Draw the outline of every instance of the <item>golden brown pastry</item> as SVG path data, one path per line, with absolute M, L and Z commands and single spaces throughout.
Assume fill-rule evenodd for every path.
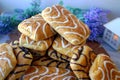
M 32 53 L 33 56 L 38 56 L 36 55 L 42 56 L 46 55 L 46 51 L 39 51 L 31 49 L 28 50 Z
M 63 68 L 70 69 L 70 67 L 69 62 L 63 62 L 56 60 L 53 59 L 46 55 L 44 56 L 42 56 L 32 62 L 32 65 L 37 66 L 41 66 L 54 67 Z
M 39 41 L 45 39 L 46 39 L 54 35 L 55 33 L 53 29 L 52 29 L 48 23 L 46 23 L 46 21 L 42 18 L 40 14 L 36 14 L 38 15 L 32 16 L 32 17 L 21 22 L 18 26 L 18 30 L 22 33 L 27 36 L 31 39 L 35 41 Z
M 33 57 L 33 61 L 37 60 L 38 59 L 43 56 L 46 56 L 46 51 L 38 51 L 29 49 L 29 50 L 31 53 Z
M 82 80 L 86 79 L 84 80 L 89 80 L 90 79 L 89 76 L 89 70 L 96 56 L 95 52 L 89 47 L 86 45 L 84 47 L 83 45 L 80 49 L 79 47 L 78 53 L 74 53 L 74 54 L 70 62 L 70 66 L 72 70 L 78 79 Z
M 83 45 L 85 44 L 85 42 L 80 45 L 75 46 L 77 45 L 73 45 L 67 41 L 62 37 L 58 36 L 53 42 L 52 46 L 54 49 L 55 50 L 58 52 L 71 58 L 73 54 L 74 53 L 72 52 L 77 53 L 78 49 Z
M 53 67 L 39 66 L 31 66 L 27 71 L 25 74 L 21 79 L 24 80 L 76 80 L 76 78 L 72 71 L 71 71 L 68 69 L 64 69 Z
M 42 11 L 42 16 L 46 21 L 47 22 L 51 25 L 51 27 L 63 37 L 72 44 L 75 45 L 81 44 L 82 43 L 87 39 L 90 34 L 90 31 L 88 27 L 83 22 L 78 20 L 76 17 L 63 7 L 59 5 L 53 5 L 52 7 L 48 7 Z
M 117 68 L 113 61 L 110 59 L 110 57 L 104 54 L 101 54 L 97 55 L 97 56 L 93 64 L 90 69 L 89 73 L 91 80 L 120 80 L 120 72 Z
M 52 59 L 64 62 L 69 62 L 71 58 L 58 52 L 51 47 L 48 49 L 48 53 L 47 53 L 49 57 L 53 58 Z
M 14 68 L 16 64 L 17 63 L 16 58 L 13 52 L 12 46 L 10 46 L 10 45 L 6 43 L 2 43 L 1 45 L 0 43 L 0 80 L 4 80 L 8 75 Z
M 23 47 L 19 47 L 16 42 L 17 41 L 15 41 L 12 46 L 13 48 L 13 50 L 17 60 L 17 63 L 14 69 L 15 70 L 12 70 L 7 78 L 7 80 L 16 80 L 20 78 L 30 66 L 33 58 L 31 52 L 30 54 L 29 50 Z
M 20 41 L 16 40 L 12 42 L 10 42 L 10 44 L 12 47 L 16 47 L 19 46 L 19 42 Z
M 29 38 L 26 36 L 22 34 L 21 35 L 19 39 L 19 45 L 27 48 L 32 49 L 39 51 L 45 51 L 49 48 L 52 43 L 53 38 L 49 38 L 45 40 L 38 41 L 34 41 Z

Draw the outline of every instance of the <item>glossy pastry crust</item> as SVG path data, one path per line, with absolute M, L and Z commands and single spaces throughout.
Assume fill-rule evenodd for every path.
M 29 51 L 29 50 L 23 47 L 19 47 L 18 45 L 14 45 L 13 43 L 12 48 L 13 46 L 13 50 L 17 60 L 17 63 L 14 69 L 12 70 L 7 78 L 7 80 L 16 80 L 20 78 L 30 66 L 33 59 L 32 55 Z
M 4 80 L 8 75 L 15 67 L 17 62 L 16 59 L 16 58 L 13 52 L 12 46 L 6 43 L 2 43 L 1 45 L 0 43 L 0 80 Z
M 47 22 L 51 25 L 51 27 L 63 37 L 72 44 L 75 45 L 81 44 L 82 43 L 87 39 L 90 34 L 90 30 L 89 30 L 88 26 L 81 21 L 79 21 L 76 17 L 63 7 L 59 5 L 53 5 L 52 7 L 48 7 L 42 11 L 42 16 L 45 20 Z
M 45 56 L 41 56 L 32 62 L 32 65 L 37 66 L 41 66 L 54 67 L 67 69 L 71 69 L 70 68 L 69 62 L 63 62 L 56 60 L 53 59 L 46 55 Z
M 32 16 L 32 17 L 21 22 L 18 26 L 18 30 L 22 33 L 27 36 L 31 39 L 35 41 L 37 41 L 41 40 L 46 39 L 54 35 L 55 33 L 55 32 L 46 21 L 42 18 L 40 14 L 36 14 L 38 15 Z
M 76 53 L 77 53 L 78 49 L 83 45 L 86 43 L 84 41 L 82 44 L 75 46 L 77 45 L 73 45 L 63 38 L 64 37 L 58 36 L 58 37 L 57 36 L 55 40 L 54 40 L 52 45 L 53 49 L 62 54 L 67 56 L 71 58 L 73 56 L 73 52 Z
M 46 56 L 46 51 L 38 51 L 29 49 L 29 50 L 31 53 L 33 57 L 33 62 L 39 59 L 40 57 L 45 56 Z
M 96 58 L 93 64 L 90 69 L 89 74 L 91 79 L 94 80 L 120 80 L 120 71 L 119 71 L 114 63 L 110 58 L 110 57 L 104 54 L 99 54 Z
M 53 38 L 49 38 L 45 40 L 35 41 L 32 40 L 28 37 L 22 34 L 21 35 L 19 39 L 19 45 L 27 48 L 32 49 L 39 51 L 45 51 L 49 48 L 52 43 Z
M 48 56 L 55 60 L 61 61 L 64 62 L 69 62 L 71 58 L 58 52 L 51 47 L 50 47 L 47 52 Z
M 70 62 L 70 66 L 72 70 L 77 77 L 78 79 L 82 80 L 86 79 L 84 80 L 89 80 L 90 79 L 89 74 L 89 70 L 91 66 L 94 61 L 95 57 L 96 59 L 96 54 L 89 46 L 85 45 L 86 46 L 81 46 L 83 47 L 79 48 L 78 53 L 74 53 L 74 56 L 73 54 L 72 58 Z
M 76 78 L 74 74 L 73 75 L 73 71 L 72 73 L 69 69 L 65 69 L 53 67 L 39 66 L 31 66 L 26 73 L 22 78 L 24 80 L 76 80 Z

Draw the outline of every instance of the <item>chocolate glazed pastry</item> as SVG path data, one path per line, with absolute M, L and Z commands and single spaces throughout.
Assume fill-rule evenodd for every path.
M 15 56 L 16 56 L 17 62 L 16 66 L 12 72 L 11 70 L 11 72 L 6 79 L 9 80 L 16 80 L 20 78 L 30 66 L 33 58 L 31 54 L 28 49 L 24 48 L 25 47 L 20 47 L 16 44 L 13 44 L 13 48 Z
M 78 48 L 78 53 L 74 53 L 72 58 L 70 62 L 70 66 L 73 71 L 79 80 L 80 79 L 84 79 L 82 80 L 86 79 L 84 80 L 90 80 L 89 75 L 89 70 L 96 56 L 96 55 L 93 50 L 89 47 L 85 45 L 86 46 L 82 46 L 79 50 Z

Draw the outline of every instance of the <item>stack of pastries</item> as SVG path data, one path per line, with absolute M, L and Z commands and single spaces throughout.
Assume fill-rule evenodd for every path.
M 48 7 L 41 12 L 43 13 L 40 13 L 30 18 L 23 21 L 18 25 L 18 29 L 21 33 L 19 40 L 14 41 L 10 44 L 6 43 L 0 44 L 0 80 L 120 80 L 120 72 L 117 68 L 113 61 L 110 58 L 110 57 L 104 54 L 96 54 L 93 49 L 86 45 L 86 41 L 90 34 L 90 31 L 86 24 L 85 24 L 76 18 L 76 17 L 63 7 L 59 5 L 53 5 L 52 7 Z

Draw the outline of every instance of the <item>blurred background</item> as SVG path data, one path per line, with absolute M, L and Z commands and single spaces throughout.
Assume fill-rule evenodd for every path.
M 117 18 L 115 17 L 120 17 L 120 9 L 119 11 L 120 7 L 120 0 L 73 0 L 75 1 L 71 0 L 63 0 L 64 4 L 65 5 L 79 8 L 83 9 L 87 9 L 93 7 L 97 7 L 109 10 L 111 11 L 110 19 Z M 7 10 L 9 10 L 17 8 L 25 9 L 30 6 L 30 4 L 32 0 L 0 0 L 0 11 Z M 41 0 L 41 9 L 43 9 L 48 6 L 50 6 L 54 4 L 57 4 L 61 1 L 59 0 Z

